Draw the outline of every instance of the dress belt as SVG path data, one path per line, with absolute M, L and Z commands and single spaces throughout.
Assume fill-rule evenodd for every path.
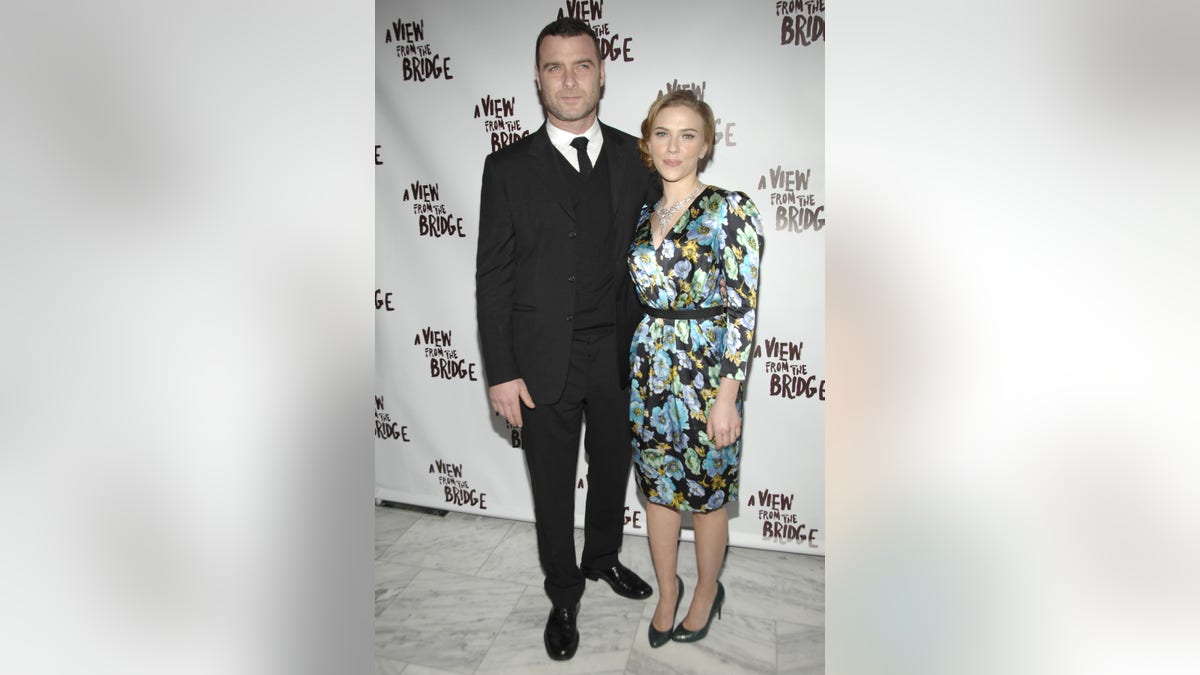
M 702 320 L 717 317 L 725 314 L 725 308 L 721 306 L 710 307 L 687 310 L 668 310 L 643 307 L 644 312 L 650 317 L 671 320 Z

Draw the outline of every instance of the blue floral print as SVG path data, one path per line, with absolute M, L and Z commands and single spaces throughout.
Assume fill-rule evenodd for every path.
M 747 195 L 710 186 L 700 193 L 657 250 L 653 247 L 649 223 L 652 205 L 644 205 L 629 256 L 630 273 L 643 306 L 665 310 L 689 310 L 724 306 L 724 313 L 708 319 L 662 319 L 646 316 L 638 326 L 631 347 L 631 397 L 630 408 L 636 481 L 648 500 L 682 510 L 709 512 L 737 499 L 741 439 L 724 448 L 714 447 L 706 432 L 708 415 L 722 377 L 745 380 L 755 331 L 760 258 L 763 241 L 760 213 Z M 723 278 L 727 292 L 723 301 L 719 288 Z M 741 414 L 742 400 L 740 389 L 736 407 Z

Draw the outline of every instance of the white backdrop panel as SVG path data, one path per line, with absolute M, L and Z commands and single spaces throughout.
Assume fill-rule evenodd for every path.
M 605 122 L 636 135 L 647 108 L 659 93 L 676 86 L 697 89 L 718 117 L 718 139 L 702 181 L 748 192 L 763 213 L 765 234 L 756 353 L 748 382 L 740 504 L 731 507 L 730 542 L 736 545 L 824 555 L 824 2 L 689 0 L 495 3 L 478 0 L 379 0 L 375 30 L 377 94 L 376 493 L 381 499 L 531 521 L 532 506 L 519 438 L 488 407 L 475 323 L 473 282 L 481 171 L 485 155 L 540 127 L 543 119 L 534 82 L 534 40 L 542 27 L 561 13 L 586 19 L 603 38 L 607 84 L 599 113 Z M 627 496 L 627 532 L 645 534 L 644 506 L 631 479 Z M 586 467 L 581 451 L 575 522 L 582 525 Z

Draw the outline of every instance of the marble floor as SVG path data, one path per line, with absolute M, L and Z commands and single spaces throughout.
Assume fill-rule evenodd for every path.
M 376 675 L 462 673 L 636 673 L 824 673 L 824 558 L 731 546 L 721 578 L 728 595 L 721 615 L 704 641 L 688 644 L 670 642 L 657 650 L 649 647 L 646 635 L 655 602 L 630 600 L 617 595 L 603 582 L 588 580 L 579 615 L 580 645 L 573 660 L 554 662 L 546 656 L 541 636 L 550 606 L 542 588 L 543 576 L 537 560 L 535 531 L 531 523 L 451 512 L 443 516 L 398 508 L 376 507 Z M 626 534 L 621 560 L 652 583 L 653 573 L 646 538 Z M 694 544 L 680 543 L 679 571 L 687 586 L 682 608 L 689 604 L 695 572 Z M 578 550 L 582 550 L 582 530 L 575 531 Z

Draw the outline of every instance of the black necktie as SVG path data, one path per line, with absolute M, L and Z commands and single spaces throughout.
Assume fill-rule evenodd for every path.
M 588 139 L 585 137 L 576 137 L 571 141 L 571 145 L 576 149 L 580 175 L 586 177 L 592 168 L 592 164 L 587 152 Z

